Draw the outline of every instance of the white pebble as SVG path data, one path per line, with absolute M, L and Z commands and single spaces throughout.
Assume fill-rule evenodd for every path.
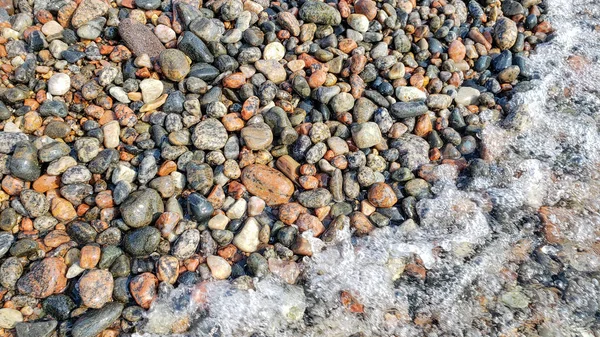
M 277 42 L 271 42 L 264 48 L 263 57 L 266 60 L 274 60 L 278 61 L 282 59 L 285 55 L 285 48 L 281 43 Z
M 66 74 L 62 73 L 56 73 L 49 79 L 48 84 L 48 92 L 55 96 L 61 96 L 67 93 L 70 89 L 71 83 L 70 77 Z

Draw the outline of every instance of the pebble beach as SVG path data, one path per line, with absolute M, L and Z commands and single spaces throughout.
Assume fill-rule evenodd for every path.
M 288 0 L 0 0 L 0 337 L 307 336 L 481 336 L 600 337 L 600 247 L 596 236 L 600 222 L 600 102 L 593 84 L 600 79 L 600 8 L 590 0 Z

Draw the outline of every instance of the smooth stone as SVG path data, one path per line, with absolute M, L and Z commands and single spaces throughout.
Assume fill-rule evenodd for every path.
M 190 66 L 185 55 L 182 51 L 175 49 L 167 49 L 160 53 L 160 59 L 159 57 L 161 69 L 164 75 L 171 81 L 178 82 L 182 80 L 187 76 L 190 71 Z
M 75 322 L 71 331 L 73 337 L 93 337 L 99 334 L 113 324 L 120 316 L 124 308 L 124 304 L 117 302 L 111 302 L 106 304 L 103 308 L 96 310 L 90 310 Z
M 49 320 L 51 321 L 35 322 L 24 322 L 15 324 L 17 337 L 50 337 L 56 329 L 58 322 L 55 320 Z
M 320 1 L 311 0 L 305 2 L 300 9 L 299 14 L 300 18 L 306 22 L 314 23 L 318 24 L 335 26 L 340 25 L 341 21 L 341 16 L 339 12 L 333 7 L 326 4 Z
M 228 136 L 227 131 L 221 122 L 213 118 L 209 118 L 197 124 L 192 135 L 192 140 L 196 148 L 203 150 L 217 150 L 223 148 L 227 142 Z
M 31 143 L 27 142 L 20 142 L 16 144 L 14 153 L 10 160 L 10 171 L 15 176 L 26 181 L 35 181 L 41 175 L 41 169 L 37 157 L 37 151 Z
M 212 63 L 214 59 L 213 55 L 205 44 L 201 39 L 191 32 L 185 31 L 182 35 L 178 42 L 177 48 L 186 54 L 191 60 L 195 62 L 199 62 Z
M 160 242 L 160 231 L 154 227 L 150 226 L 146 226 L 126 233 L 123 239 L 123 248 L 125 251 L 133 256 L 147 256 L 156 250 Z
M 396 96 L 400 101 L 404 102 L 425 101 L 427 97 L 425 92 L 415 87 L 398 87 L 395 92 Z
M 381 131 L 377 123 L 371 122 L 365 122 L 367 123 L 357 124 L 353 125 L 351 129 L 352 134 L 352 138 L 355 144 L 359 148 L 369 148 L 378 144 L 382 142 L 382 138 Z
M 144 190 L 131 193 L 124 203 L 120 207 L 120 211 L 124 222 L 129 226 L 135 228 L 139 228 L 150 224 L 157 219 L 164 210 L 164 205 L 159 193 L 152 189 L 149 188 Z
M 255 252 L 257 250 L 260 243 L 259 236 L 260 229 L 260 225 L 256 219 L 250 216 L 246 221 L 239 233 L 235 236 L 233 240 L 233 244 L 239 249 L 244 252 L 249 253 Z
M 423 102 L 397 102 L 392 104 L 390 109 L 390 113 L 395 117 L 401 119 L 419 116 L 427 113 L 428 109 L 427 105 Z
M 227 261 L 221 257 L 212 255 L 207 257 L 207 264 L 213 276 L 214 277 L 219 280 L 227 279 L 231 274 L 231 267 Z
M 48 92 L 52 95 L 57 96 L 61 96 L 65 94 L 69 91 L 71 85 L 71 81 L 70 77 L 66 74 L 62 73 L 56 73 L 49 79 L 47 84 L 48 86 Z
M 271 129 L 267 124 L 263 123 L 256 123 L 248 125 L 241 130 L 241 137 L 248 148 L 252 150 L 263 150 L 268 148 L 271 144 L 273 140 L 273 135 Z
M 144 103 L 150 103 L 155 101 L 162 95 L 164 88 L 162 81 L 154 79 L 145 79 L 140 82 L 139 87 L 142 93 Z
M 241 179 L 248 192 L 262 199 L 270 206 L 280 205 L 289 201 L 294 191 L 294 185 L 283 173 L 273 168 L 260 164 L 253 164 L 247 166 L 243 169 Z
M 198 193 L 192 193 L 188 196 L 187 201 L 188 211 L 191 217 L 200 224 L 202 224 L 210 220 L 210 218 L 214 210 L 213 206 L 205 197 Z
M 468 87 L 460 87 L 457 92 L 455 99 L 454 99 L 456 104 L 462 106 L 477 105 L 480 94 L 480 91 L 474 88 Z
M 0 308 L 0 328 L 5 329 L 13 329 L 17 323 L 23 322 L 23 315 L 20 311 L 10 308 Z
M 329 190 L 322 188 L 317 188 L 317 189 L 301 192 L 298 196 L 297 201 L 303 206 L 309 208 L 318 208 L 326 206 L 332 201 L 332 195 Z
M 267 59 L 265 60 L 258 60 L 255 64 L 256 69 L 262 73 L 270 80 L 275 84 L 279 84 L 285 81 L 287 76 L 286 72 L 282 64 L 280 64 L 277 60 L 273 59 Z

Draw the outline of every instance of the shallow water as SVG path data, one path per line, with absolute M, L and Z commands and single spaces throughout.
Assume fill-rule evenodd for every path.
M 600 321 L 596 314 L 600 309 L 600 247 L 597 243 L 600 231 L 600 98 L 598 91 L 600 80 L 600 5 L 594 0 L 548 0 L 547 7 L 556 33 L 551 42 L 539 46 L 529 61 L 534 80 L 521 85 L 506 107 L 511 113 L 496 120 L 491 116 L 481 135 L 483 145 L 482 156 L 488 164 L 480 170 L 458 177 L 451 167 L 441 166 L 433 198 L 418 203 L 420 226 L 388 227 L 376 230 L 367 237 L 355 239 L 346 231 L 312 258 L 305 258 L 301 285 L 288 285 L 271 277 L 255 282 L 256 290 L 238 290 L 225 281 L 209 283 L 204 290 L 206 306 L 199 308 L 188 299 L 199 294 L 198 289 L 182 288 L 169 290 L 155 303 L 146 320 L 147 335 L 168 336 L 171 326 L 187 322 L 192 326 L 187 336 L 349 336 L 360 333 L 364 336 L 600 336 Z M 397 276 L 415 258 L 421 259 L 428 272 L 426 282 Z M 339 302 L 341 291 L 349 292 L 364 308 L 364 313 L 352 313 Z

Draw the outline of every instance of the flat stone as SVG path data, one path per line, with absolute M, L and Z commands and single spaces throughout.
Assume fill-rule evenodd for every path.
M 158 57 L 165 48 L 156 35 L 152 31 L 151 29 L 131 18 L 126 18 L 119 23 L 119 34 L 127 46 L 132 51 L 134 55 L 140 56 L 138 55 L 146 54 L 152 58 Z
M 16 331 L 17 337 L 50 337 L 56 329 L 58 322 L 55 320 L 49 320 L 51 321 L 33 322 L 24 322 L 16 324 Z
M 106 304 L 103 308 L 96 310 L 90 310 L 75 322 L 71 331 L 73 337 L 95 337 L 114 323 L 120 316 L 124 308 L 124 304 L 117 302 L 111 302 Z

